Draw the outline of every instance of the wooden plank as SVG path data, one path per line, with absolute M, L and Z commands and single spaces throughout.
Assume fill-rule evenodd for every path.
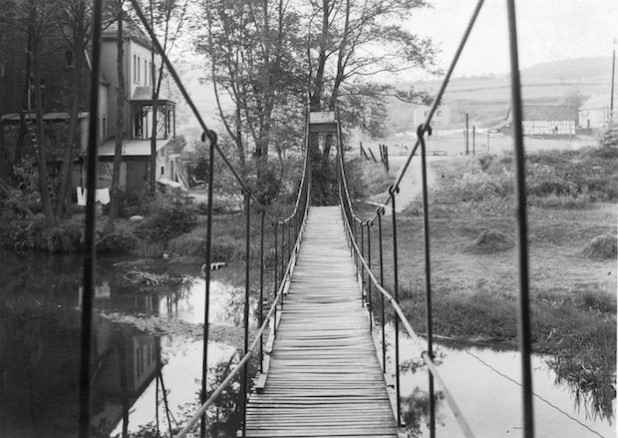
M 246 436 L 252 437 L 397 437 L 397 427 L 370 331 L 366 310 L 363 306 L 354 266 L 345 237 L 339 209 L 335 207 L 312 207 L 291 284 L 283 305 L 279 328 L 272 347 L 266 384 L 251 396 L 247 407 Z

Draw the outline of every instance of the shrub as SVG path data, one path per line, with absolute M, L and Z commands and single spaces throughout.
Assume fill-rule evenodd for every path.
M 600 144 L 606 148 L 613 147 L 618 147 L 618 123 L 611 123 L 607 128 L 602 134 L 600 140 Z
M 499 231 L 489 229 L 491 230 L 484 230 L 476 240 L 470 245 L 465 248 L 464 252 L 479 254 L 489 254 L 508 250 L 514 247 L 514 242 L 512 238 Z
M 277 177 L 274 167 L 275 166 L 269 165 L 262 173 L 257 181 L 255 190 L 255 194 L 259 202 L 263 205 L 270 205 L 280 192 L 282 184 L 281 179 Z
M 123 233 L 109 233 L 101 236 L 95 243 L 97 253 L 108 254 L 114 254 L 132 252 L 136 247 L 136 239 Z
M 166 241 L 181 235 L 190 231 L 196 226 L 197 222 L 196 216 L 185 206 L 180 204 L 176 204 L 163 207 L 157 211 L 136 228 L 135 233 L 137 236 L 149 242 L 159 242 Z
M 119 208 L 118 213 L 119 217 L 128 218 L 135 215 L 146 216 L 150 214 L 151 210 L 152 197 L 145 194 L 130 192 L 122 192 L 119 196 Z
M 617 259 L 617 241 L 616 236 L 609 234 L 608 235 L 598 236 L 593 239 L 580 253 L 581 256 L 587 258 L 594 260 L 600 260 Z

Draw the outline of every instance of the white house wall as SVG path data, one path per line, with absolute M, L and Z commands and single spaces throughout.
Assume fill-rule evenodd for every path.
M 532 120 L 534 121 L 527 120 L 523 120 L 522 125 L 524 135 L 575 135 L 576 124 L 574 120 L 546 121 Z
M 579 123 L 580 127 L 585 128 L 603 128 L 608 120 L 608 108 L 601 108 L 597 109 L 579 110 Z

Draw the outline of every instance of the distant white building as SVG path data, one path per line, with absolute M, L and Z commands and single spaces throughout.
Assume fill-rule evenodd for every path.
M 450 126 L 452 120 L 451 117 L 451 108 L 447 105 L 440 105 L 436 111 L 433 116 L 431 124 L 432 128 L 437 129 L 444 129 Z M 430 106 L 418 106 L 414 111 L 413 115 L 414 121 L 414 126 L 417 127 L 421 124 L 425 122 L 430 110 Z
M 591 97 L 583 103 L 583 104 L 579 109 L 578 117 L 579 121 L 579 127 L 587 129 L 596 129 L 603 128 L 609 120 L 609 115 L 610 99 L 608 95 L 599 95 Z
M 522 106 L 523 117 L 522 124 L 523 134 L 530 136 L 567 135 L 575 135 L 578 115 L 575 107 L 567 105 L 537 104 L 526 104 Z M 512 112 L 510 107 L 506 119 L 508 127 L 512 122 Z

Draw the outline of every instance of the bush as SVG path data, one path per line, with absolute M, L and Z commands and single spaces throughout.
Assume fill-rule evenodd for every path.
M 594 260 L 602 260 L 617 259 L 617 241 L 616 236 L 609 234 L 608 235 L 598 236 L 593 239 L 581 252 L 581 256 L 587 258 Z
M 109 233 L 101 236 L 95 243 L 97 253 L 106 254 L 112 254 L 127 253 L 133 251 L 136 247 L 136 239 L 123 233 Z
M 42 232 L 42 237 L 46 244 L 47 250 L 51 252 L 74 252 L 81 244 L 82 229 L 78 224 L 69 222 L 64 222 L 55 227 L 46 229 Z
M 151 196 L 146 195 L 145 193 L 141 194 L 132 192 L 121 192 L 119 196 L 119 203 L 118 216 L 124 218 L 129 218 L 136 215 L 145 216 L 149 215 L 151 211 L 151 204 L 153 200 Z
M 600 140 L 601 145 L 607 148 L 614 147 L 618 147 L 618 123 L 610 123 L 606 130 L 602 134 Z
M 148 242 L 160 242 L 170 240 L 194 229 L 197 223 L 197 217 L 184 205 L 176 203 L 172 205 L 162 207 L 136 228 L 135 233 L 138 237 Z
M 255 190 L 255 194 L 258 200 L 261 204 L 266 206 L 271 204 L 278 195 L 282 186 L 281 180 L 277 178 L 275 170 L 273 166 L 269 165 L 258 178 Z

